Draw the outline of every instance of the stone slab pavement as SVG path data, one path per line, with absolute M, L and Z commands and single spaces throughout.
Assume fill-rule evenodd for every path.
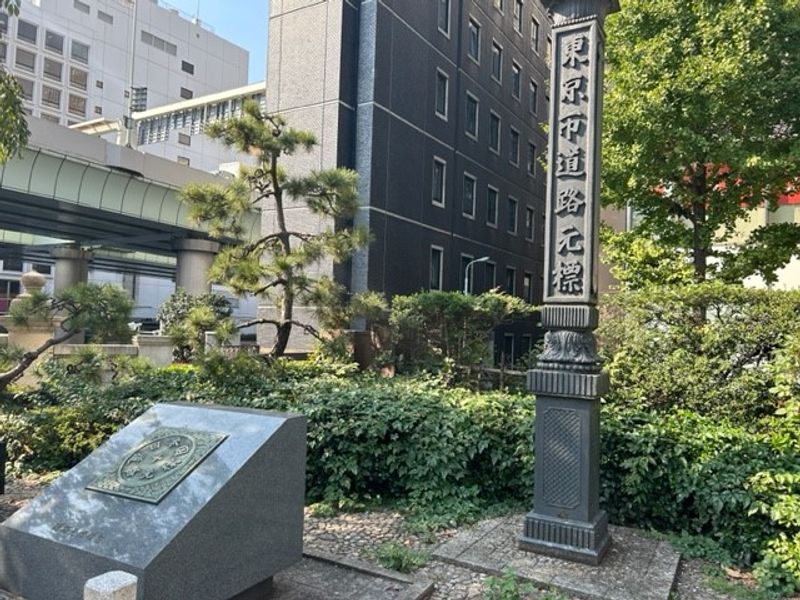
M 674 587 L 681 555 L 667 542 L 648 537 L 635 530 L 611 526 L 612 546 L 601 565 L 594 567 L 549 557 L 518 549 L 517 540 L 522 531 L 524 515 L 518 514 L 484 521 L 459 533 L 433 550 L 434 558 L 489 575 L 497 575 L 509 567 L 521 578 L 543 588 L 554 588 L 570 595 L 591 600 L 669 600 Z
M 302 571 L 316 565 L 321 569 L 329 568 L 315 561 L 314 556 L 334 555 L 338 561 L 355 561 L 360 564 L 376 565 L 375 550 L 387 541 L 396 541 L 416 550 L 434 553 L 429 562 L 410 576 L 417 581 L 435 583 L 435 588 L 428 600 L 482 600 L 486 589 L 485 582 L 489 570 L 483 565 L 482 570 L 456 564 L 449 558 L 437 558 L 436 553 L 447 547 L 449 542 L 468 532 L 497 528 L 504 519 L 492 519 L 472 527 L 439 531 L 432 541 L 428 535 L 420 536 L 411 532 L 403 515 L 391 510 L 375 510 L 356 513 L 341 513 L 333 516 L 317 517 L 307 508 L 305 523 L 304 546 L 309 563 L 305 560 L 296 567 L 297 571 L 286 571 L 286 576 L 301 583 L 307 576 Z M 675 589 L 674 600 L 733 600 L 734 596 L 712 589 L 705 572 L 709 564 L 698 560 L 682 560 Z M 0 521 L 5 519 L 37 493 L 42 484 L 37 481 L 11 480 L 4 495 L 0 495 Z M 506 519 L 510 525 L 509 535 L 517 535 L 516 527 L 521 527 L 521 514 Z M 620 543 L 631 530 L 611 529 L 616 538 L 616 551 L 621 548 Z M 525 596 L 525 600 L 554 596 L 541 589 Z M 567 600 L 576 600 L 586 594 L 572 593 L 561 597 Z M 633 532 L 634 537 L 642 538 L 646 542 L 654 542 L 652 538 L 640 532 Z M 0 600 L 22 600 L 3 593 L 0 589 Z M 404 590 L 390 590 L 391 582 L 384 582 L 386 593 L 398 593 Z M 276 590 L 280 590 L 281 580 L 280 575 L 275 578 Z M 454 554 L 456 546 L 449 546 L 445 553 Z M 332 598 L 329 586 L 323 598 Z M 349 598 L 361 600 L 360 591 Z M 306 600 L 319 600 L 316 596 L 300 597 Z M 564 573 L 575 567 L 570 563 Z M 275 596 L 274 600 L 284 600 Z

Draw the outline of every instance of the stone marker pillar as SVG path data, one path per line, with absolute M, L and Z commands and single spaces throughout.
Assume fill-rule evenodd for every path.
M 51 256 L 55 259 L 53 289 L 54 294 L 77 284 L 88 282 L 88 262 L 91 257 L 91 253 L 80 248 L 71 246 L 61 246 L 51 250 Z
M 84 589 L 84 600 L 137 600 L 137 588 L 138 578 L 132 574 L 122 571 L 112 571 L 88 580 Z
M 599 398 L 608 388 L 607 376 L 601 371 L 594 333 L 598 321 L 597 296 L 600 160 L 603 75 L 603 24 L 606 14 L 619 10 L 618 0 L 544 0 L 553 15 L 551 81 L 551 97 L 546 218 L 544 305 L 541 323 L 546 330 L 545 347 L 535 370 L 528 372 L 528 387 L 536 396 L 534 509 L 526 516 L 519 545 L 523 549 L 595 565 L 600 563 L 610 544 L 606 513 L 599 506 Z
M 219 250 L 220 244 L 212 240 L 191 238 L 185 238 L 177 241 L 173 246 L 177 253 L 176 276 L 176 288 L 182 288 L 192 295 L 201 295 L 210 292 L 210 284 L 208 278 L 208 274 L 216 254 Z

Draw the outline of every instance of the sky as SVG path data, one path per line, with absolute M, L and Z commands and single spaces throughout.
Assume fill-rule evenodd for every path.
M 266 67 L 266 48 L 268 0 L 165 0 L 166 3 L 192 16 L 197 15 L 199 5 L 199 20 L 212 27 L 216 34 L 244 48 L 249 51 L 249 83 L 259 82 L 265 79 Z

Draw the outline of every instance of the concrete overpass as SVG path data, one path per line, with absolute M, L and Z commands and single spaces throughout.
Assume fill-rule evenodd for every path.
M 23 157 L 13 159 L 0 168 L 0 257 L 12 255 L 39 262 L 56 262 L 56 290 L 82 277 L 89 264 L 97 268 L 174 276 L 178 285 L 197 293 L 217 246 L 204 229 L 189 221 L 188 208 L 179 198 L 179 189 L 191 182 L 226 183 L 224 178 L 127 148 L 35 118 L 29 118 L 31 137 Z M 258 214 L 252 213 L 244 225 L 252 238 L 259 235 Z

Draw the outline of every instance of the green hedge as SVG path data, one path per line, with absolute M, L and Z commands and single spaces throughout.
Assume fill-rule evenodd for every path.
M 0 433 L 9 438 L 13 466 L 18 470 L 67 469 L 116 428 L 140 413 L 155 399 L 209 402 L 304 413 L 309 419 L 308 450 L 308 502 L 322 501 L 342 506 L 388 500 L 397 502 L 436 525 L 471 518 L 492 504 L 529 502 L 532 494 L 532 441 L 533 399 L 528 395 L 481 393 L 447 387 L 435 378 L 382 378 L 353 374 L 351 367 L 282 363 L 269 368 L 249 358 L 230 362 L 215 358 L 196 368 L 185 367 L 137 372 L 104 389 L 87 384 L 80 374 L 57 373 L 38 393 L 17 395 L 14 407 L 0 414 Z M 786 593 L 800 584 L 800 474 L 800 410 L 790 403 L 782 416 L 768 417 L 750 430 L 717 417 L 703 417 L 685 410 L 645 411 L 622 405 L 604 406 L 602 425 L 602 501 L 614 523 L 707 536 L 736 563 L 754 566 L 765 587 Z

